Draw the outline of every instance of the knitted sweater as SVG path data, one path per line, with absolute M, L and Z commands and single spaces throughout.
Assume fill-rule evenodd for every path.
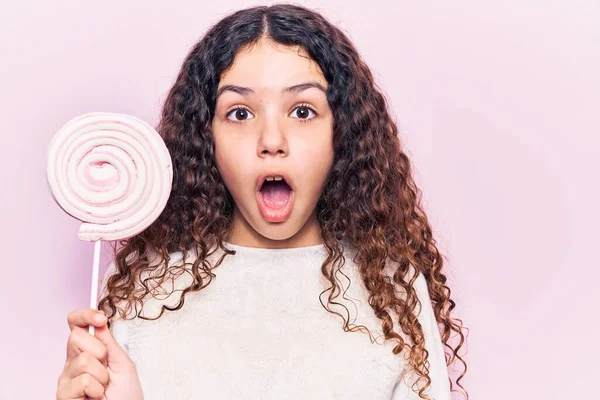
M 155 321 L 144 320 L 132 314 L 133 319 L 116 319 L 110 327 L 115 338 L 136 364 L 146 400 L 237 399 L 288 399 L 399 400 L 420 398 L 408 387 L 416 381 L 416 373 L 409 371 L 406 352 L 394 356 L 392 350 L 398 341 L 392 340 L 384 341 L 381 323 L 368 303 L 368 294 L 353 260 L 353 252 L 345 247 L 345 262 L 336 276 L 342 288 L 347 288 L 345 299 L 340 295 L 335 301 L 344 305 L 328 305 L 356 326 L 365 325 L 373 335 L 374 343 L 367 332 L 344 332 L 342 318 L 325 310 L 321 303 L 326 304 L 329 291 L 320 294 L 331 286 L 320 270 L 326 253 L 324 245 L 279 249 L 254 248 L 225 243 L 228 248 L 236 251 L 236 255 L 226 255 L 221 264 L 212 270 L 214 278 L 206 288 L 186 294 L 183 308 L 175 311 L 166 311 Z M 414 285 L 421 304 L 416 310 L 425 334 L 425 345 L 429 353 L 431 386 L 427 392 L 434 400 L 450 400 L 450 390 L 444 352 L 424 277 L 420 272 Z M 156 295 L 145 300 L 141 315 L 151 318 L 158 316 L 161 305 L 174 306 L 179 302 L 182 290 L 191 283 L 191 265 L 196 253 L 189 251 L 184 273 L 169 275 L 172 266 L 182 266 L 182 253 L 170 253 L 168 275 L 173 277 L 156 288 Z M 212 267 L 224 252 L 218 249 L 206 259 Z M 112 262 L 104 275 L 103 296 L 107 277 L 116 270 Z M 399 331 L 396 315 L 390 311 L 394 324 L 394 330 Z M 391 274 L 391 263 L 385 268 Z

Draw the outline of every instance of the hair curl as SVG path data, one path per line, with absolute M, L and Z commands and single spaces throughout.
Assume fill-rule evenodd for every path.
M 265 37 L 283 45 L 302 46 L 321 68 L 328 83 L 327 98 L 334 115 L 334 162 L 317 206 L 318 219 L 322 229 L 322 238 L 328 255 L 320 271 L 332 284 L 325 309 L 342 317 L 345 331 L 355 331 L 357 327 L 349 327 L 347 318 L 327 307 L 341 290 L 334 276 L 344 261 L 342 240 L 356 250 L 356 263 L 369 294 L 369 303 L 382 323 L 385 338 L 399 341 L 393 352 L 398 355 L 406 346 L 410 355 L 409 364 L 426 383 L 419 393 L 422 399 L 431 383 L 422 327 L 413 312 L 420 303 L 413 287 L 416 275 L 407 280 L 410 264 L 425 276 L 437 323 L 442 326 L 441 339 L 450 354 L 445 353 L 447 366 L 457 359 L 464 364 L 464 372 L 455 383 L 464 389 L 460 382 L 466 372 L 466 362 L 457 354 L 466 339 L 462 333 L 462 321 L 449 316 L 455 305 L 442 268 L 443 259 L 436 247 L 428 219 L 420 204 L 421 193 L 413 180 L 410 160 L 401 148 L 396 125 L 390 117 L 386 100 L 375 84 L 372 74 L 349 39 L 320 14 L 297 5 L 278 4 L 248 8 L 228 15 L 212 27 L 187 55 L 175 82 L 166 98 L 157 130 L 165 141 L 173 160 L 174 179 L 168 203 L 158 219 L 142 233 L 113 245 L 115 272 L 106 283 L 107 294 L 99 301 L 99 307 L 111 319 L 116 315 L 118 302 L 124 301 L 126 305 L 120 312 L 122 316 L 151 293 L 147 278 L 142 280 L 142 271 L 155 271 L 149 260 L 151 252 L 168 263 L 171 252 L 182 252 L 185 260 L 186 252 L 193 246 L 199 254 L 192 266 L 193 283 L 183 290 L 179 303 L 173 307 L 163 305 L 157 319 L 167 310 L 174 311 L 182 308 L 186 294 L 206 287 L 212 279 L 211 265 L 206 261 L 209 249 L 216 245 L 226 253 L 215 266 L 219 265 L 225 256 L 236 252 L 223 247 L 231 228 L 233 199 L 224 184 L 216 167 L 211 122 L 214 114 L 219 77 L 231 65 L 238 50 Z M 401 330 L 410 338 L 411 346 L 395 331 L 389 310 L 396 312 Z M 398 263 L 392 277 L 386 276 L 383 271 L 387 258 Z M 453 331 L 461 338 L 455 349 L 448 343 Z M 402 288 L 407 298 L 399 298 L 396 288 Z M 168 270 L 151 279 L 164 280 Z

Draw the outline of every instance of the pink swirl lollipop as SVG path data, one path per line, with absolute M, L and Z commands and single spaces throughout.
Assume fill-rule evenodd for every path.
M 54 136 L 48 148 L 47 179 L 53 199 L 66 213 L 83 222 L 77 235 L 82 240 L 95 242 L 92 288 L 91 308 L 96 309 L 99 257 L 101 240 L 115 240 L 126 239 L 140 233 L 156 220 L 165 207 L 170 194 L 173 174 L 171 158 L 164 141 L 152 126 L 133 116 L 117 113 L 95 112 L 79 116 L 66 123 Z M 95 331 L 91 325 L 90 334 Z

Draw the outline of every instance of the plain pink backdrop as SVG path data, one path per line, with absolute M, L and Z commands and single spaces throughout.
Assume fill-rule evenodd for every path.
M 596 1 L 501 1 L 461 0 L 450 2 L 368 1 L 326 1 L 302 3 L 322 12 L 351 36 L 388 98 L 415 170 L 440 249 L 444 253 L 459 316 L 469 329 L 467 386 L 474 400 L 600 398 L 593 386 L 600 380 L 597 298 L 600 262 L 598 256 L 600 141 L 600 4 Z M 0 296 L 3 312 L 0 334 L 0 396 L 1 400 L 53 398 L 65 357 L 65 346 L 69 331 L 65 318 L 70 310 L 88 306 L 93 245 L 77 240 L 78 224 L 53 202 L 45 183 L 46 151 L 52 135 L 68 120 L 87 111 L 127 112 L 156 125 L 159 108 L 189 48 L 212 24 L 231 11 L 257 4 L 244 1 L 213 2 L 95 1 L 3 2 L 0 8 L 0 107 L 3 121 L 0 178 L 5 184 L 1 197 L 3 268 Z

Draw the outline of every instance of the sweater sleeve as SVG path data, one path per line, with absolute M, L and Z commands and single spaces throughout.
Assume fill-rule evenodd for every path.
M 421 304 L 420 312 L 417 317 L 423 328 L 425 339 L 425 347 L 428 352 L 428 359 L 430 363 L 429 371 L 429 375 L 431 379 L 431 385 L 426 392 L 433 400 L 451 400 L 451 394 L 449 384 L 449 377 L 444 352 L 443 346 L 429 294 L 426 280 L 423 274 L 419 272 L 419 274 L 415 282 L 414 287 Z M 418 376 L 413 370 L 409 370 L 402 377 L 395 387 L 392 395 L 391 400 L 415 400 L 420 399 L 417 393 L 410 388 L 415 383 Z M 425 380 L 421 379 L 419 388 L 424 386 Z M 418 305 L 416 310 L 419 311 Z

